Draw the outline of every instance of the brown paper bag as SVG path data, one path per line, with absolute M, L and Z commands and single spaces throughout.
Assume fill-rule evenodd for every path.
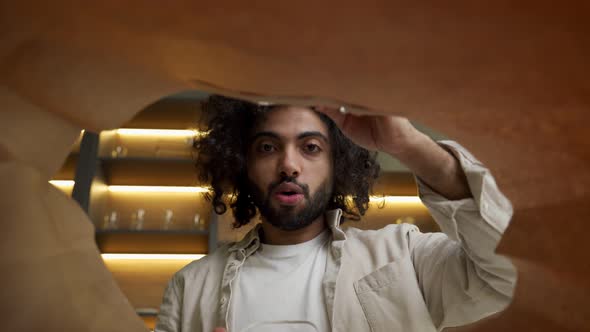
M 89 221 L 77 205 L 49 187 L 47 181 L 64 159 L 80 128 L 96 130 L 116 127 L 152 101 L 171 93 L 193 88 L 259 100 L 346 105 L 355 111 L 399 114 L 425 124 L 462 143 L 492 169 L 500 187 L 514 203 L 516 216 L 497 251 L 511 257 L 520 270 L 514 302 L 506 311 L 473 326 L 458 329 L 467 331 L 526 330 L 551 331 L 590 330 L 590 278 L 588 228 L 590 189 L 590 144 L 585 131 L 590 105 L 590 80 L 589 6 L 587 1 L 499 1 L 488 3 L 468 1 L 407 3 L 391 1 L 274 2 L 132 2 L 109 1 L 93 2 L 3 2 L 0 11 L 0 180 L 0 212 L 2 216 L 2 267 L 0 307 L 6 316 L 4 326 L 11 330 L 110 331 L 139 331 L 144 329 L 99 258 Z

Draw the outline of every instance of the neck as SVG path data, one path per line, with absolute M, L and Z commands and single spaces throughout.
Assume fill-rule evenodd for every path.
M 266 244 L 275 245 L 291 245 L 306 242 L 314 238 L 326 229 L 325 217 L 322 215 L 315 220 L 309 225 L 303 228 L 296 230 L 288 231 L 280 229 L 263 220 L 261 225 L 263 232 L 262 242 Z

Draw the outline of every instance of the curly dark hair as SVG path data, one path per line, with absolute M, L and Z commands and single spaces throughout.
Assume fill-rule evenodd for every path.
M 249 185 L 246 168 L 246 159 L 251 132 L 259 121 L 264 120 L 264 115 L 275 108 L 287 106 L 283 105 L 264 106 L 245 101 L 212 94 L 202 105 L 204 114 L 208 119 L 208 134 L 200 137 L 195 140 L 197 174 L 200 181 L 211 184 L 212 193 L 207 194 L 207 198 L 212 202 L 215 212 L 221 214 L 226 212 L 228 203 L 232 209 L 235 218 L 234 227 L 238 228 L 249 223 L 257 213 L 257 208 L 249 197 Z M 329 117 L 319 112 L 315 112 L 327 126 L 332 150 L 333 172 L 333 191 L 327 207 L 329 209 L 340 208 L 343 212 L 343 219 L 359 220 L 369 207 L 369 195 L 375 179 L 379 176 L 380 167 L 376 160 L 376 152 L 371 152 L 355 144 L 346 137 Z

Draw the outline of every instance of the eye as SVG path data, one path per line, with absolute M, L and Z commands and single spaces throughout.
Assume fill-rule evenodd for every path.
M 316 144 L 311 143 L 307 143 L 306 145 L 305 143 L 305 151 L 309 153 L 316 154 L 314 153 L 319 153 L 321 150 L 320 146 Z
M 260 152 L 266 153 L 275 151 L 276 147 L 272 144 L 267 142 L 263 142 L 258 145 L 258 149 L 256 149 Z

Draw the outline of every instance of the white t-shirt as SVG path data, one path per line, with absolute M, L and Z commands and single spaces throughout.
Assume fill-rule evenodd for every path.
M 305 332 L 326 331 L 330 330 L 327 312 L 322 290 L 322 282 L 326 267 L 330 232 L 324 231 L 312 240 L 294 245 L 272 245 L 262 244 L 260 249 L 245 260 L 236 281 L 237 288 L 232 292 L 232 304 L 234 316 L 231 324 L 233 332 L 244 332 L 248 331 L 263 332 L 271 331 L 292 332 Z

